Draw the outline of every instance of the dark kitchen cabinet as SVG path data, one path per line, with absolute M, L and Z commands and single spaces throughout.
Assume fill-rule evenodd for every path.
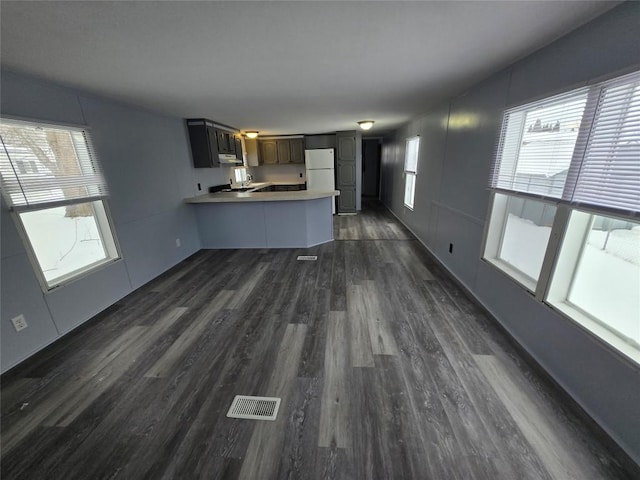
M 297 191 L 306 190 L 306 185 L 304 184 L 290 184 L 288 185 L 274 185 L 272 191 L 280 192 L 287 191 Z
M 225 130 L 217 129 L 216 133 L 217 137 L 218 145 L 218 154 L 236 154 L 236 146 L 235 141 L 234 134 Z
M 217 145 L 218 153 L 228 153 L 228 141 L 224 131 L 220 130 L 216 130 Z
M 258 141 L 259 147 L 259 165 L 286 164 L 304 164 L 304 138 L 295 138 L 261 139 Z
M 234 136 L 235 154 L 237 159 L 243 161 L 242 144 L 240 136 Z
M 290 145 L 290 141 L 287 139 L 283 140 L 277 140 L 276 144 L 277 148 L 278 164 L 288 164 L 291 162 Z
M 238 160 L 243 161 L 241 138 L 231 130 L 220 128 L 211 120 L 199 118 L 201 119 L 186 119 L 194 166 L 195 168 L 220 167 L 219 155 L 223 154 L 228 155 L 234 155 Z
M 289 140 L 290 144 L 290 159 L 291 163 L 296 164 L 305 164 L 304 147 L 304 138 L 297 138 Z
M 269 165 L 278 164 L 278 155 L 276 143 L 276 140 L 259 140 L 259 147 L 260 145 L 259 152 L 260 153 L 259 160 L 260 164 Z
M 216 130 L 211 122 L 201 119 L 195 119 L 193 120 L 187 120 L 187 124 L 193 161 L 195 168 L 204 168 L 219 167 L 218 148 Z

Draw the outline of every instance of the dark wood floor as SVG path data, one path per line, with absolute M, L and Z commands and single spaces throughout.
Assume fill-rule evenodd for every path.
M 378 204 L 370 203 L 360 216 L 335 218 L 336 241 L 313 249 L 201 251 L 2 377 L 2 479 L 219 479 L 323 478 L 380 479 L 635 479 L 637 472 L 625 471 L 545 380 L 531 370 L 497 328 L 430 259 L 413 237 Z M 225 415 L 235 394 L 282 397 L 281 408 L 276 422 L 229 419 Z M 298 254 L 318 255 L 317 262 L 295 261 Z

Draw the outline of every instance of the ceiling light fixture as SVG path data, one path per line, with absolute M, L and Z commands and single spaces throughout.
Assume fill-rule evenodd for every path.
M 363 130 L 367 130 L 371 129 L 374 123 L 374 121 L 372 120 L 364 120 L 366 121 L 361 121 L 357 122 L 361 129 Z
M 246 137 L 250 139 L 254 139 L 258 137 L 259 132 L 257 131 L 246 131 L 245 133 Z

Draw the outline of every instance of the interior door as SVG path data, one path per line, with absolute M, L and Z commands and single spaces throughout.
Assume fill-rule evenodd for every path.
M 337 189 L 341 192 L 338 198 L 338 213 L 356 213 L 356 139 L 355 132 L 340 132 L 337 136 Z

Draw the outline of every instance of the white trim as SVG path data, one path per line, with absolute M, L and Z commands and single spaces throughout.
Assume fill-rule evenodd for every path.
M 545 304 L 562 314 L 566 318 L 577 324 L 585 329 L 600 340 L 605 342 L 621 353 L 625 355 L 631 360 L 640 365 L 640 349 L 625 340 L 619 335 L 613 332 L 594 319 L 566 301 L 559 301 L 561 302 L 551 303 L 545 302 Z
M 10 211 L 10 215 L 13 219 L 18 234 L 25 248 L 26 253 L 43 292 L 45 294 L 64 286 L 78 279 L 86 276 L 112 263 L 122 260 L 121 252 L 115 229 L 106 200 L 102 199 L 94 200 L 87 202 L 83 199 L 72 204 L 94 203 L 101 202 L 104 212 L 96 211 L 95 217 L 99 232 L 107 257 L 90 264 L 84 266 L 60 277 L 56 278 L 54 282 L 48 282 L 45 277 L 38 259 L 19 214 L 27 212 Z M 106 240 L 103 235 L 108 227 L 111 238 Z
M 46 120 L 35 119 L 33 118 L 2 114 L 1 119 L 6 120 L 12 123 L 18 123 L 31 126 L 44 126 L 54 128 L 64 127 L 66 129 L 72 129 L 78 131 L 86 130 L 87 131 L 91 131 L 91 127 L 86 124 L 79 124 Z
M 537 364 L 545 372 L 593 419 L 622 449 L 631 459 L 635 458 L 627 443 L 618 436 L 617 432 L 610 429 L 593 410 L 581 401 L 581 397 L 571 388 L 558 378 L 552 369 L 547 366 L 527 345 L 512 329 L 510 325 L 502 321 L 500 315 L 478 298 L 474 290 L 465 281 L 458 277 L 440 257 L 389 207 L 383 203 L 389 212 L 414 235 L 416 239 L 432 256 L 442 268 L 458 282 L 469 296 L 489 314 L 507 333 Z M 608 354 L 612 355 L 632 368 L 638 370 L 638 364 L 625 354 L 576 321 L 572 320 L 569 316 L 546 303 L 538 302 L 549 312 L 558 316 L 559 320 L 569 322 L 573 325 L 589 339 Z
M 493 258 L 484 256 L 480 259 L 505 274 L 534 296 L 537 286 L 537 282 L 533 279 L 516 268 L 507 262 L 499 258 Z

